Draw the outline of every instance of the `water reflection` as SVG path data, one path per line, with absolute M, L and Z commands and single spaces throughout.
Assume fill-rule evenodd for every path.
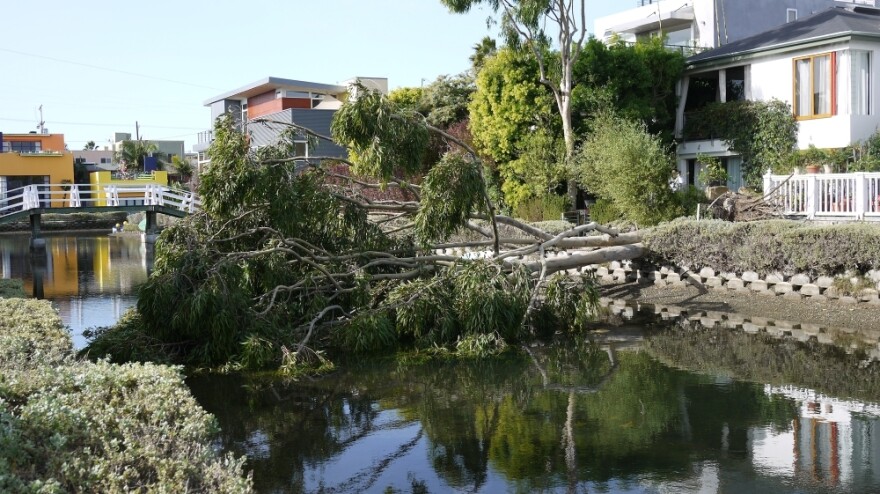
M 114 236 L 94 234 L 46 236 L 46 254 L 31 254 L 29 247 L 29 235 L 0 235 L 0 278 L 23 279 L 26 292 L 37 298 L 51 300 L 65 323 L 71 328 L 76 348 L 85 346 L 81 331 L 90 327 L 113 325 L 123 312 L 136 303 L 136 288 L 145 281 L 152 266 L 152 257 L 138 236 Z
M 688 328 L 643 329 L 645 345 L 621 351 L 613 344 L 589 343 L 586 339 L 530 348 L 530 352 L 500 361 L 401 366 L 391 363 L 362 363 L 320 380 L 289 384 L 243 376 L 202 376 L 191 379 L 191 389 L 202 404 L 218 417 L 223 431 L 217 446 L 249 455 L 259 492 L 414 492 L 867 492 L 880 490 L 879 408 L 862 400 L 829 398 L 801 386 L 794 371 L 787 384 L 761 384 L 739 380 L 734 369 L 693 372 L 662 348 L 690 348 Z M 872 386 L 880 377 L 873 365 L 859 364 L 858 356 L 842 353 L 823 353 L 820 359 L 838 359 L 837 368 L 854 365 L 848 376 Z M 796 361 L 811 350 L 808 344 L 797 342 L 804 348 L 788 353 Z M 700 363 L 697 351 L 679 352 Z M 795 370 L 796 363 L 780 369 Z M 767 352 L 754 352 L 758 359 Z

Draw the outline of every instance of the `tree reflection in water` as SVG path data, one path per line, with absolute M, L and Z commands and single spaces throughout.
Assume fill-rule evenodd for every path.
M 792 432 L 799 410 L 795 400 L 765 392 L 761 385 L 735 379 L 739 368 L 699 375 L 660 362 L 655 355 L 677 365 L 709 370 L 703 363 L 748 362 L 747 369 L 770 368 L 765 359 L 787 356 L 779 371 L 786 382 L 798 384 L 796 377 L 817 353 L 848 370 L 843 375 L 872 390 L 873 371 L 863 366 L 853 371 L 845 354 L 805 346 L 793 352 L 790 345 L 764 350 L 751 335 L 734 334 L 731 341 L 711 343 L 712 333 L 679 329 L 651 334 L 642 350 L 615 352 L 582 339 L 531 348 L 519 355 L 488 361 L 433 362 L 425 365 L 404 365 L 386 361 L 363 363 L 314 381 L 287 384 L 257 377 L 206 376 L 190 379 L 194 394 L 218 419 L 222 431 L 217 446 L 248 454 L 258 490 L 274 492 L 341 492 L 398 490 L 493 492 L 498 490 L 523 492 L 645 489 L 649 486 L 677 489 L 698 482 L 709 464 L 722 472 L 716 476 L 733 490 L 791 489 L 793 479 L 769 476 L 751 460 L 755 431 Z M 770 383 L 755 371 L 743 377 Z M 806 372 L 807 385 L 819 384 Z M 821 491 L 834 491 L 835 486 L 823 485 Z M 840 493 L 854 486 L 839 484 Z M 798 487 L 808 493 L 817 486 Z

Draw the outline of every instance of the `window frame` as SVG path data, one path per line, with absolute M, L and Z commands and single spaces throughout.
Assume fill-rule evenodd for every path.
M 849 102 L 849 114 L 860 116 L 874 116 L 874 90 L 873 92 L 874 77 L 872 72 L 874 63 L 874 54 L 873 50 L 851 49 L 849 52 L 849 89 L 850 93 Z M 867 79 L 865 87 L 866 113 L 855 113 L 853 98 L 856 96 L 856 83 L 853 72 L 853 61 L 856 54 L 865 54 L 867 63 Z
M 792 107 L 796 120 L 810 120 L 834 117 L 837 113 L 837 53 L 833 51 L 798 57 L 792 59 Z M 829 113 L 815 114 L 814 89 L 815 80 L 814 73 L 814 59 L 828 57 L 829 61 Z M 799 115 L 798 98 L 798 74 L 797 69 L 798 61 L 810 60 L 810 74 L 809 89 L 810 111 L 808 115 Z
M 786 23 L 788 23 L 797 21 L 798 17 L 798 10 L 794 8 L 787 8 L 786 11 Z M 792 19 L 791 14 L 794 14 L 794 17 Z

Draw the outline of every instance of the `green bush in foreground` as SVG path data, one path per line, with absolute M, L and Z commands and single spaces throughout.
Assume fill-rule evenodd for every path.
M 212 417 L 199 407 L 183 383 L 179 368 L 145 364 L 116 365 L 103 361 L 92 363 L 73 359 L 69 336 L 47 301 L 0 299 L 0 492 L 251 492 L 251 480 L 243 474 L 244 459 L 220 458 L 209 444 L 216 428 Z
M 0 298 L 24 298 L 27 296 L 24 290 L 22 281 L 15 279 L 0 279 Z
M 793 221 L 776 220 L 742 223 L 733 223 L 716 220 L 703 221 L 679 220 L 655 228 L 644 235 L 644 242 L 655 262 L 695 268 L 708 267 L 727 272 L 755 271 L 761 274 L 776 272 L 787 274 L 801 273 L 834 275 L 850 271 L 863 272 L 880 267 L 880 226 L 861 223 L 815 226 Z

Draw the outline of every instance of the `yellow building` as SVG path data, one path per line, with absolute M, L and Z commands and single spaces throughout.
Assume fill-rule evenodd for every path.
M 74 183 L 73 154 L 65 150 L 64 134 L 8 134 L 0 133 L 0 202 L 7 197 L 7 193 L 24 186 L 38 184 L 48 184 L 59 185 L 63 183 Z M 58 207 L 62 206 L 63 199 L 53 200 L 52 206 Z M 59 186 L 52 189 L 62 191 Z
M 126 180 L 113 178 L 111 172 L 107 171 L 100 172 L 92 172 L 90 175 L 90 183 L 95 190 L 102 190 L 107 186 L 115 186 L 119 188 L 119 198 L 123 204 L 128 200 L 142 200 L 144 196 L 142 185 L 155 185 L 168 186 L 168 173 L 165 171 L 152 171 L 151 173 L 142 175 L 135 178 Z M 105 195 L 99 194 L 95 202 L 95 206 L 107 206 L 107 199 Z M 125 192 L 126 187 L 138 188 L 137 192 Z

